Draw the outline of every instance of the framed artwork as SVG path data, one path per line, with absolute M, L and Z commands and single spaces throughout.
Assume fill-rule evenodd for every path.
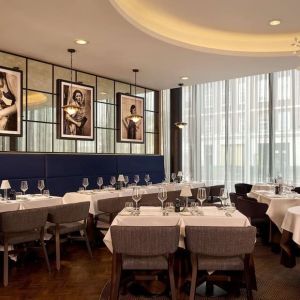
M 80 84 L 58 79 L 57 84 L 58 101 L 57 110 L 59 123 L 58 130 L 58 137 L 62 139 L 90 140 L 94 140 L 94 115 L 93 110 L 94 92 L 94 88 L 91 86 Z M 71 106 L 77 108 L 67 111 L 64 109 L 67 106 Z
M 126 94 L 117 93 L 117 129 L 118 127 L 117 142 L 144 143 L 144 98 Z M 142 116 L 142 117 L 138 122 L 134 122 L 128 118 L 131 114 L 136 114 Z
M 0 135 L 18 136 L 22 136 L 22 109 L 23 105 L 22 88 L 23 77 L 22 71 L 16 69 L 12 69 L 0 66 Z

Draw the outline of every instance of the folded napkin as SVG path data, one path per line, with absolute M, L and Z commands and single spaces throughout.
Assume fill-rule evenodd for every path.
M 147 206 L 141 206 L 140 209 L 141 213 L 143 211 L 154 211 L 158 212 L 156 211 L 161 211 L 161 207 Z

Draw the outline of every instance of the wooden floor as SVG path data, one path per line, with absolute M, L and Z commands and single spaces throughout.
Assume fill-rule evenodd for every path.
M 98 247 L 93 249 L 94 260 L 90 259 L 84 243 L 76 242 L 66 245 L 62 258 L 62 267 L 59 273 L 55 269 L 54 255 L 50 256 L 52 270 L 52 274 L 49 275 L 45 265 L 43 259 L 30 255 L 20 260 L 17 264 L 11 262 L 9 277 L 9 286 L 5 288 L 0 283 L 0 299 L 46 299 L 58 300 L 79 299 L 98 300 L 102 290 L 110 278 L 111 266 L 111 256 L 108 250 L 104 247 Z M 255 251 L 255 261 L 258 284 L 258 292 L 254 292 L 254 299 L 269 300 L 300 300 L 300 259 L 296 268 L 288 269 L 279 264 L 279 255 L 271 252 L 270 248 L 257 243 Z M 189 299 L 183 292 L 179 296 L 179 300 Z M 242 292 L 242 296 L 234 299 L 245 299 Z M 0 277 L 2 283 L 2 274 Z M 2 273 L 2 262 L 1 265 L 0 263 Z

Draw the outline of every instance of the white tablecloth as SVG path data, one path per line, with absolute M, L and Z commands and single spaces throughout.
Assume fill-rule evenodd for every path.
M 261 183 L 257 183 L 252 186 L 251 192 L 259 191 L 263 190 L 264 191 L 274 191 L 274 185 L 272 184 Z
M 274 195 L 276 194 L 269 192 L 271 191 L 255 191 L 257 192 L 252 192 L 247 195 L 251 196 L 250 195 L 255 198 L 259 202 L 264 203 L 268 205 L 268 208 L 266 213 L 270 218 L 275 225 L 277 226 L 280 231 L 282 231 L 282 228 L 281 228 L 283 220 L 288 209 L 289 208 L 295 206 L 300 205 L 300 194 L 282 195 Z
M 0 212 L 10 211 L 22 209 L 31 209 L 35 208 L 48 207 L 62 204 L 62 198 L 60 197 L 50 196 L 52 197 L 46 197 L 42 195 L 24 195 L 26 196 L 21 199 L 5 201 L 0 201 Z
M 97 208 L 97 203 L 99 200 L 113 198 L 123 197 L 132 195 L 132 188 L 124 188 L 121 190 L 90 190 L 78 192 L 74 192 L 66 193 L 63 197 L 63 203 L 67 204 L 68 203 L 73 203 L 85 201 L 90 201 L 90 211 L 89 209 L 90 214 L 97 215 L 99 212 Z M 192 183 L 170 184 L 163 184 L 164 188 L 165 186 L 168 192 L 169 191 L 181 190 L 184 185 L 189 184 L 192 189 L 205 186 L 205 184 L 201 182 L 190 182 Z M 153 194 L 158 193 L 158 189 L 163 185 L 161 184 L 154 184 L 156 185 L 145 186 L 141 186 L 141 189 L 147 194 Z
M 293 233 L 293 237 L 294 242 L 300 245 L 300 206 L 296 206 L 294 207 L 290 207 L 287 211 L 284 218 L 282 225 L 282 229 L 286 230 L 292 233 Z
M 179 247 L 184 248 L 185 226 L 189 225 L 192 226 L 226 226 L 241 227 L 250 226 L 249 219 L 238 211 L 234 212 L 231 217 L 226 216 L 224 211 L 219 210 L 215 207 L 203 207 L 204 216 L 194 216 L 190 215 L 186 216 L 181 214 L 172 213 L 167 216 L 162 216 L 161 207 L 140 207 L 141 214 L 138 216 L 121 215 L 126 213 L 124 210 L 113 220 L 112 225 L 135 226 L 173 226 L 178 224 L 180 227 L 180 236 Z M 111 236 L 110 230 L 109 229 L 103 240 L 110 251 L 113 252 Z

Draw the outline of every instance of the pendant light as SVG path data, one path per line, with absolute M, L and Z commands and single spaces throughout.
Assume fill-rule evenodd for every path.
M 143 117 L 140 115 L 136 113 L 132 114 L 128 117 L 128 119 L 133 121 L 135 123 L 139 122 Z M 137 74 L 139 71 L 139 69 L 133 69 L 132 71 L 134 72 L 135 76 L 135 107 L 137 107 L 136 102 L 136 78 Z
M 64 111 L 68 113 L 69 115 L 73 115 L 74 114 L 78 111 L 80 107 L 76 104 L 67 104 L 62 107 Z M 71 82 L 70 91 L 70 95 L 72 92 L 73 74 L 73 54 L 77 51 L 74 49 L 67 49 L 67 50 L 70 54 L 70 78 Z
M 176 122 L 173 124 L 179 128 L 179 129 L 183 129 L 187 124 L 186 122 L 178 121 L 180 122 Z M 182 89 L 183 83 L 179 83 L 178 86 L 180 86 Z

